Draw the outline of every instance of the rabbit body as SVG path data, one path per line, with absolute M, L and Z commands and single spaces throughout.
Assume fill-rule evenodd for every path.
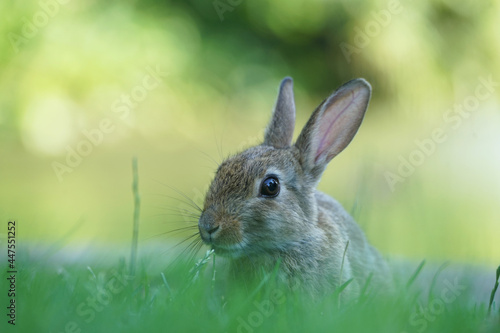
M 203 211 L 199 220 L 199 230 L 203 241 L 213 247 L 216 253 L 230 258 L 230 268 L 234 275 L 243 278 L 257 276 L 260 271 L 271 272 L 278 266 L 277 278 L 291 286 L 297 287 L 315 294 L 333 290 L 352 278 L 344 293 L 353 296 L 357 294 L 373 273 L 372 283 L 383 282 L 388 276 L 386 264 L 379 254 L 367 241 L 361 229 L 337 201 L 315 188 L 328 162 L 347 146 L 359 127 L 368 103 L 371 90 L 367 82 L 359 79 L 349 82 L 328 98 L 316 109 L 295 143 L 291 144 L 295 120 L 295 112 L 291 79 L 286 78 L 282 83 L 273 116 L 267 129 L 263 144 L 248 149 L 224 161 L 219 167 L 206 195 Z

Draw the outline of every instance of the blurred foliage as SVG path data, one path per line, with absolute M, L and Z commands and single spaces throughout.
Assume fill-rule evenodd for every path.
M 156 255 L 143 259 L 136 276 L 130 276 L 123 261 L 116 263 L 86 258 L 78 262 L 68 262 L 59 257 L 59 261 L 45 259 L 41 252 L 28 255 L 24 251 L 23 264 L 19 267 L 18 288 L 26 290 L 17 306 L 16 330 L 20 332 L 155 332 L 163 330 L 186 332 L 302 332 L 306 331 L 375 332 L 427 332 L 431 333 L 468 332 L 498 333 L 499 308 L 495 306 L 489 315 L 487 308 L 488 296 L 477 291 L 478 285 L 490 290 L 493 278 L 483 279 L 478 278 L 482 272 L 473 266 L 445 270 L 439 274 L 435 268 L 426 267 L 412 275 L 413 269 L 397 277 L 392 294 L 385 294 L 367 282 L 367 287 L 359 297 L 348 299 L 341 291 L 326 292 L 320 301 L 299 290 L 289 290 L 272 275 L 266 275 L 258 286 L 249 285 L 238 280 L 225 279 L 225 272 L 206 264 L 195 263 L 171 265 L 166 269 L 162 258 Z M 0 279 L 0 289 L 9 290 L 9 279 Z M 1 270 L 8 270 L 6 263 L 0 263 Z M 0 325 L 9 326 L 5 320 Z
M 353 209 L 370 239 L 385 252 L 415 256 L 454 257 L 465 260 L 493 261 L 500 250 L 498 243 L 500 214 L 494 210 L 500 190 L 498 171 L 500 166 L 498 96 L 496 92 L 456 132 L 448 132 L 450 139 L 393 193 L 388 189 L 383 172 L 398 169 L 398 155 L 406 156 L 415 149 L 414 140 L 429 137 L 434 127 L 442 125 L 443 112 L 473 93 L 480 77 L 500 78 L 498 21 L 500 17 L 500 1 L 465 1 L 458 4 L 449 0 L 404 1 L 308 1 L 261 0 L 224 2 L 231 9 L 219 14 L 213 1 L 66 1 L 46 0 L 0 4 L 3 17 L 0 23 L 0 183 L 0 218 L 20 219 L 25 239 L 55 241 L 83 219 L 82 226 L 72 236 L 76 243 L 129 241 L 131 226 L 130 158 L 138 154 L 145 208 L 141 233 L 144 239 L 174 227 L 176 219 L 159 215 L 166 206 L 177 206 L 176 200 L 155 195 L 172 195 L 172 191 L 157 182 L 177 187 L 199 202 L 215 167 L 204 160 L 204 154 L 218 157 L 259 142 L 282 76 L 294 77 L 298 110 L 297 132 L 317 104 L 339 85 L 355 77 L 365 77 L 373 84 L 373 99 L 366 121 L 353 144 L 329 169 L 319 187 Z M 102 119 L 109 119 L 114 129 L 59 183 L 52 166 L 54 161 L 64 163 L 67 153 L 85 139 L 83 132 L 98 128 Z M 147 92 L 146 98 L 132 108 L 126 117 L 120 117 L 113 105 L 145 80 L 149 68 L 158 68 L 167 73 L 158 87 Z M 379 28 L 361 48 L 358 33 L 378 24 Z M 382 24 L 378 21 L 393 5 L 401 9 Z M 356 46 L 359 51 L 346 57 L 340 45 Z M 22 37 L 36 19 L 41 20 L 29 37 Z

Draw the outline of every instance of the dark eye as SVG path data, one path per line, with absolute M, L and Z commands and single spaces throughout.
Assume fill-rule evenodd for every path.
M 261 196 L 266 197 L 275 197 L 279 194 L 280 190 L 280 186 L 278 178 L 275 176 L 269 176 L 262 182 L 260 192 Z

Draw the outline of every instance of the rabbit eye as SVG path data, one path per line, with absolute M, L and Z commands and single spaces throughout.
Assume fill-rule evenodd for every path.
M 269 176 L 262 182 L 260 192 L 261 196 L 266 197 L 275 197 L 279 194 L 280 190 L 280 186 L 278 178 L 275 176 Z

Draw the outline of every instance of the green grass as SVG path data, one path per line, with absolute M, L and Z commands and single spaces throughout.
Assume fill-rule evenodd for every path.
M 313 331 L 368 332 L 498 332 L 500 327 L 500 310 L 494 302 L 488 315 L 488 297 L 482 302 L 470 302 L 475 298 L 471 286 L 475 281 L 460 279 L 460 284 L 465 287 L 454 295 L 452 291 L 443 299 L 443 291 L 447 286 L 444 278 L 435 273 L 432 284 L 417 284 L 423 264 L 396 279 L 394 295 L 375 295 L 370 288 L 358 299 L 342 304 L 338 302 L 339 293 L 334 292 L 315 299 L 296 291 L 289 291 L 275 281 L 273 273 L 266 275 L 258 285 L 252 286 L 227 278 L 219 270 L 219 265 L 213 265 L 213 254 L 209 252 L 194 262 L 184 261 L 162 267 L 164 263 L 158 259 L 140 258 L 135 277 L 131 277 L 124 259 L 108 265 L 104 260 L 95 258 L 94 262 L 53 263 L 50 257 L 36 259 L 23 256 L 18 259 L 18 301 L 16 331 L 23 332 L 266 332 L 309 332 Z M 0 290 L 7 290 L 6 280 L 2 279 Z M 7 269 L 3 264 L 2 271 Z
M 262 272 L 260 279 L 254 283 L 234 279 L 225 273 L 227 262 L 210 251 L 200 252 L 197 241 L 174 251 L 175 247 L 166 252 L 153 249 L 154 255 L 138 255 L 137 242 L 139 230 L 140 199 L 138 185 L 137 160 L 133 161 L 134 227 L 130 259 L 123 257 L 116 261 L 109 253 L 99 253 L 86 259 L 68 260 L 56 255 L 66 251 L 61 240 L 44 252 L 22 243 L 17 249 L 17 264 L 16 297 L 17 311 L 16 326 L 7 325 L 5 317 L 0 325 L 19 332 L 227 332 L 409 332 L 500 332 L 500 309 L 495 300 L 500 272 L 500 267 L 491 274 L 490 294 L 478 300 L 476 272 L 472 270 L 466 274 L 449 271 L 447 262 L 436 269 L 427 266 L 425 261 L 410 268 L 398 269 L 394 276 L 394 291 L 388 295 L 374 289 L 368 278 L 358 298 L 345 302 L 342 293 L 351 280 L 346 280 L 331 293 L 314 297 L 279 284 L 276 278 L 279 262 L 274 272 Z M 0 291 L 8 291 L 9 281 L 1 278 Z M 7 272 L 7 261 L 0 263 L 0 271 Z

